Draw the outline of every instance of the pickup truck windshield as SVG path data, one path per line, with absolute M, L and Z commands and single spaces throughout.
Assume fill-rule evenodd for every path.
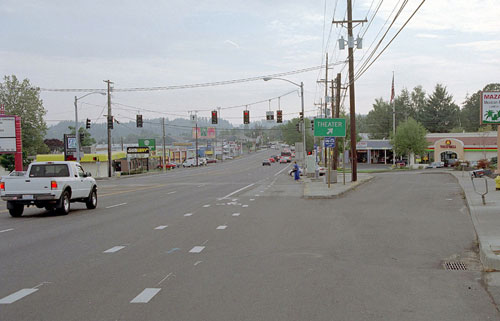
M 69 175 L 69 170 L 67 165 L 65 164 L 41 164 L 39 165 L 32 165 L 29 175 L 29 177 L 68 177 Z

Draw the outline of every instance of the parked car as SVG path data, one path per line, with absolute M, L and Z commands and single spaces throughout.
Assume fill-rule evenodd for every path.
M 444 167 L 444 163 L 442 162 L 433 162 L 427 166 L 426 169 L 435 168 L 440 168 Z
M 12 217 L 19 217 L 23 214 L 24 206 L 34 206 L 48 210 L 56 210 L 61 214 L 65 215 L 69 213 L 70 209 L 70 203 L 77 202 L 85 202 L 87 209 L 95 209 L 97 205 L 97 185 L 95 179 L 91 177 L 90 173 L 84 171 L 80 164 L 72 161 L 59 161 L 55 162 L 33 162 L 29 166 L 25 176 L 4 176 L 0 182 L 0 195 L 3 201 L 7 201 L 7 207 Z
M 167 162 L 165 165 L 165 168 L 168 169 L 173 169 L 177 167 L 178 166 L 174 163 Z M 161 169 L 163 168 L 163 164 L 160 164 L 156 167 Z
M 262 165 L 264 166 L 269 165 L 267 166 L 271 166 L 271 161 L 269 159 L 265 159 L 264 161 L 263 159 Z
M 231 156 L 223 156 L 223 159 L 226 160 L 231 160 L 234 158 Z
M 200 167 L 201 165 L 205 165 L 206 167 L 207 163 L 207 158 L 203 157 L 199 157 L 198 159 Z
M 216 163 L 217 161 L 217 159 L 207 159 L 207 164 L 210 163 Z
M 272 158 L 276 161 L 279 161 L 279 156 L 275 155 L 272 155 L 271 158 Z
M 193 167 L 197 166 L 196 161 L 196 159 L 194 158 L 190 158 L 186 160 L 182 163 L 182 165 L 184 168 L 187 167 Z M 198 158 L 198 165 L 200 164 L 200 160 Z

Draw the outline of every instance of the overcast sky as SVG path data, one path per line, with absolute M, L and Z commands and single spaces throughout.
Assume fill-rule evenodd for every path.
M 338 63 L 329 72 L 330 77 L 341 71 L 343 80 L 347 79 L 347 50 L 339 51 L 336 40 L 342 35 L 346 39 L 347 29 L 331 24 L 333 16 L 337 21 L 345 18 L 346 0 L 293 0 L 253 1 L 223 0 L 109 1 L 1 0 L 0 8 L 0 73 L 29 79 L 34 86 L 50 89 L 92 88 L 105 89 L 105 79 L 113 80 L 115 89 L 155 87 L 206 83 L 276 74 L 322 65 L 326 51 L 332 63 Z M 487 83 L 500 82 L 500 27 L 498 0 L 428 0 L 387 49 L 356 82 L 356 112 L 366 114 L 371 110 L 375 99 L 381 97 L 389 101 L 392 76 L 394 70 L 396 91 L 421 85 L 430 94 L 437 83 L 444 84 L 460 106 L 467 95 L 483 88 Z M 278 80 L 265 82 L 260 80 L 221 86 L 189 89 L 119 92 L 112 93 L 113 113 L 118 120 L 129 121 L 139 112 L 146 118 L 166 117 L 170 119 L 188 116 L 188 111 L 200 110 L 199 115 L 208 117 L 212 108 L 222 107 L 222 116 L 236 125 L 242 124 L 242 107 L 227 109 L 223 108 L 267 101 L 249 107 L 252 120 L 265 118 L 270 99 L 297 89 L 294 85 Z M 379 0 L 353 0 L 353 19 L 368 18 L 369 22 L 355 27 L 354 35 L 364 34 L 363 49 L 355 50 L 355 69 L 359 70 L 385 32 L 403 1 L 385 0 L 375 16 Z M 60 120 L 74 120 L 73 98 L 86 93 L 41 91 L 41 96 L 47 111 L 46 119 L 49 125 Z M 285 76 L 296 83 L 304 82 L 306 116 L 316 116 L 316 105 L 324 95 L 324 87 L 316 81 L 324 78 L 324 69 Z M 106 96 L 91 95 L 80 100 L 79 118 L 102 122 Z M 410 0 L 388 33 L 375 55 L 383 48 L 420 4 L 421 0 Z M 297 117 L 300 110 L 300 96 L 295 92 L 279 99 L 286 119 Z M 278 110 L 278 100 L 271 100 L 271 110 Z

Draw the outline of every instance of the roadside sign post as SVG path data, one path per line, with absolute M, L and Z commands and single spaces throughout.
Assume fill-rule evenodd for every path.
M 324 137 L 324 142 L 325 148 L 327 152 L 327 157 L 328 161 L 325 163 L 330 164 L 331 160 L 331 148 L 334 148 L 335 146 L 335 137 Z M 330 188 L 331 184 L 331 166 L 328 166 L 328 177 L 327 175 L 328 181 L 328 188 Z
M 491 91 L 487 92 L 482 90 L 480 101 L 480 125 L 487 124 L 500 124 L 500 91 Z M 498 126 L 497 131 L 497 146 L 500 146 L 500 126 Z M 500 158 L 500 148 L 497 148 L 497 163 Z M 497 173 L 500 173 L 500 168 L 497 168 Z
M 327 151 L 327 156 L 325 162 L 330 158 L 330 154 L 329 147 L 335 147 L 335 137 L 346 137 L 346 120 L 343 118 L 315 118 L 314 121 L 314 137 L 324 137 L 325 148 Z M 328 175 L 328 184 L 330 189 L 330 166 L 327 167 L 329 168 Z

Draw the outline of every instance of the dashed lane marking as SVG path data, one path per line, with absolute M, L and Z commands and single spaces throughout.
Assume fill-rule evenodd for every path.
M 36 288 L 26 288 L 20 290 L 5 297 L 1 299 L 0 300 L 0 304 L 10 304 L 15 302 L 39 290 Z
M 144 290 L 132 300 L 131 299 L 130 303 L 147 303 L 157 294 L 161 291 L 161 288 L 147 288 Z
M 114 253 L 126 247 L 124 246 L 117 246 L 113 247 L 103 252 L 104 253 Z
M 11 228 L 9 229 L 1 230 L 0 233 L 2 233 L 14 230 L 15 229 Z
M 242 205 L 243 208 L 245 208 L 249 206 L 245 204 L 246 205 Z
M 162 225 L 155 227 L 155 230 L 162 230 L 168 227 L 168 225 Z
M 227 228 L 227 226 L 226 225 L 223 225 L 219 226 L 215 229 L 219 230 L 223 230 Z
M 233 213 L 232 216 L 240 216 L 240 213 Z
M 105 208 L 107 209 L 116 207 L 125 205 L 128 203 L 121 203 L 119 204 L 108 206 Z
M 252 198 L 251 200 L 250 198 L 250 201 L 254 201 L 256 200 Z
M 201 263 L 202 263 L 202 261 L 198 261 L 194 263 L 194 266 L 196 266 Z
M 199 253 L 203 251 L 205 247 L 206 246 L 195 246 L 188 252 L 191 253 Z
M 172 191 L 170 192 L 166 193 L 168 194 L 173 194 L 178 192 L 176 191 Z
M 187 213 L 183 215 L 187 217 L 189 216 L 192 216 L 194 214 L 190 213 Z
M 210 204 L 207 204 L 202 206 L 205 208 L 211 207 L 210 206 Z

